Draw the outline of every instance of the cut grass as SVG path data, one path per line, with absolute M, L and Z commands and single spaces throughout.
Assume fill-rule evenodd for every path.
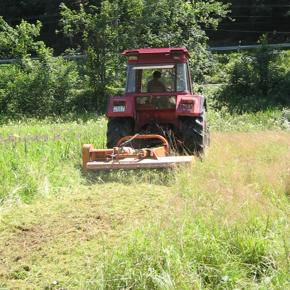
M 78 289 L 83 281 L 89 280 L 95 268 L 95 264 L 105 252 L 109 252 L 109 247 L 114 247 L 125 236 L 151 215 L 159 211 L 167 197 L 162 186 L 154 186 L 154 191 L 148 193 L 148 188 L 145 184 L 140 186 L 134 191 L 128 192 L 128 186 L 122 185 L 107 184 L 100 186 L 90 186 L 82 187 L 71 195 L 65 195 L 60 198 L 48 198 L 34 202 L 33 206 L 24 205 L 10 209 L 7 213 L 2 215 L 1 226 L 1 236 L 0 243 L 2 268 L 0 272 L 1 280 L 5 280 L 7 288 L 32 289 L 52 286 L 54 281 L 69 288 L 74 287 Z
M 198 161 L 190 168 L 183 168 L 172 171 L 149 171 L 104 173 L 82 176 L 80 168 L 80 145 L 91 142 L 97 147 L 103 147 L 105 123 L 101 121 L 88 124 L 72 123 L 52 125 L 44 123 L 23 126 L 19 128 L 15 124 L 3 127 L 2 135 L 5 140 L 11 133 L 22 137 L 33 131 L 34 135 L 47 134 L 50 140 L 27 141 L 26 150 L 24 141 L 2 143 L 1 168 L 1 191 L 3 199 L 0 216 L 0 288 L 9 289 L 252 289 L 289 289 L 289 226 L 290 134 L 286 132 L 212 133 L 212 145 L 204 161 Z M 63 139 L 54 141 L 55 134 L 60 134 Z

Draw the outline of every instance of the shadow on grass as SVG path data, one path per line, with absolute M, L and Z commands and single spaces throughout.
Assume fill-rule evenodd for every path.
M 164 185 L 168 186 L 172 184 L 174 177 L 174 170 L 166 168 L 168 169 L 146 169 L 124 170 L 100 170 L 96 171 L 82 172 L 82 174 L 86 181 L 86 185 L 89 185 L 98 183 L 102 184 L 103 183 L 120 183 L 125 185 L 128 184 L 136 184 L 136 186 L 141 183 L 145 183 L 157 185 Z

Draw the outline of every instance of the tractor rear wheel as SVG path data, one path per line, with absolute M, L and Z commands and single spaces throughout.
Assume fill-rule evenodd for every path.
M 107 148 L 111 148 L 115 147 L 117 143 L 121 138 L 125 136 L 132 135 L 133 133 L 133 127 L 132 120 L 128 118 L 110 118 L 108 122 L 107 129 Z
M 209 132 L 205 118 L 205 114 L 204 112 L 201 116 L 197 117 L 187 117 L 182 120 L 181 127 L 181 132 L 186 153 L 197 155 L 200 156 L 204 154 L 205 148 L 210 142 L 210 137 Z

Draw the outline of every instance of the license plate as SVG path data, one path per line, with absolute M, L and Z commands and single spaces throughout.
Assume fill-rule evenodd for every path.
M 113 108 L 113 112 L 124 112 L 125 110 L 125 106 L 114 106 Z

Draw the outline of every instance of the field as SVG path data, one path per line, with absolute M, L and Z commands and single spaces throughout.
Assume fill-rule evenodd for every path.
M 81 118 L 74 121 L 57 120 L 6 122 L 1 126 L 0 141 L 0 289 L 289 289 L 290 249 L 289 231 L 290 217 L 290 132 L 282 129 L 278 111 L 253 115 L 235 116 L 211 114 L 212 142 L 204 161 L 196 161 L 191 168 L 178 168 L 174 170 L 123 172 L 125 171 L 83 175 L 80 166 L 80 148 L 83 143 L 92 143 L 97 147 L 104 147 L 106 124 L 104 118 Z

